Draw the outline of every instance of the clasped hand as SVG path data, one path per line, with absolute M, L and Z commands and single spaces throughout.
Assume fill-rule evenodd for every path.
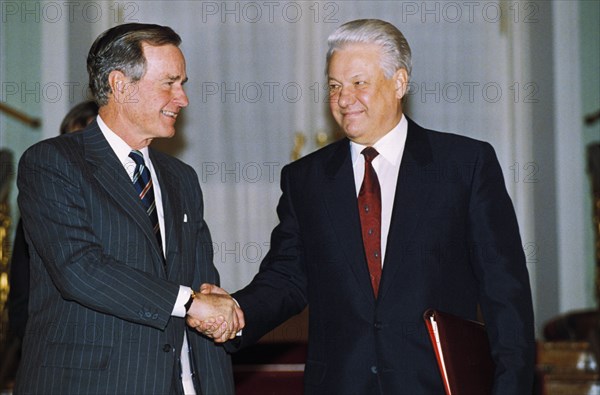
M 189 310 L 186 318 L 187 324 L 195 329 L 199 332 L 219 343 L 235 338 L 237 333 L 243 328 L 245 324 L 242 310 L 228 293 L 218 286 L 209 284 L 202 284 L 200 291 L 196 296 Z

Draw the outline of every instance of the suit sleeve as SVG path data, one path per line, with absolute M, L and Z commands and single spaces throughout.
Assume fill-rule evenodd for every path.
M 482 312 L 485 320 L 493 356 L 496 366 L 494 393 L 499 395 L 531 393 L 533 383 L 535 348 L 532 301 L 527 269 L 515 212 L 506 190 L 500 166 L 492 147 L 487 143 L 482 145 L 474 170 L 469 208 L 469 222 L 472 266 L 479 283 L 479 296 Z
M 249 285 L 233 295 L 239 303 L 245 315 L 246 325 L 243 331 L 242 346 L 249 345 L 260 339 L 263 335 L 294 315 L 300 313 L 307 304 L 307 281 L 304 262 L 303 246 L 301 238 L 299 225 L 292 199 L 292 186 L 290 166 L 286 166 L 282 171 L 281 182 L 282 194 L 277 208 L 277 212 L 280 222 L 272 233 L 270 250 L 262 262 L 258 273 Z M 227 349 L 232 349 L 230 344 Z
M 194 192 L 188 197 L 192 201 L 196 211 L 195 219 L 197 223 L 196 227 L 198 231 L 195 238 L 196 242 L 195 273 L 192 288 L 196 290 L 200 289 L 201 283 L 208 283 L 220 286 L 220 276 L 217 269 L 214 264 L 214 253 L 212 239 L 209 228 L 204 219 L 204 211 L 203 196 L 196 173 L 192 171 L 187 180 L 191 182 L 190 190 Z
M 94 310 L 130 321 L 162 329 L 167 324 L 179 290 L 179 285 L 163 280 L 152 274 L 134 268 L 106 254 L 95 228 L 96 224 L 91 223 L 88 213 L 94 209 L 94 196 L 90 196 L 89 184 L 85 185 L 81 168 L 61 149 L 50 143 L 40 143 L 27 150 L 20 161 L 18 177 L 19 196 L 18 201 L 26 231 L 36 252 L 41 258 L 45 268 L 63 299 L 74 301 Z M 127 244 L 128 253 L 136 255 L 136 245 Z M 114 243 L 125 243 L 122 239 Z

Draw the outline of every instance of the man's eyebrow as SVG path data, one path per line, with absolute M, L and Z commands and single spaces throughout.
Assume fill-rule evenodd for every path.
M 182 76 L 176 75 L 167 75 L 166 79 L 167 79 L 171 81 L 177 81 L 183 78 L 180 77 Z M 186 83 L 188 81 L 188 77 L 187 76 L 182 80 L 182 84 Z
M 358 72 L 354 74 L 352 74 L 349 78 L 350 80 L 355 79 L 363 78 L 367 78 L 367 75 L 363 72 Z M 334 80 L 339 81 L 345 77 L 341 76 L 339 79 L 338 76 L 336 76 L 328 75 L 328 80 Z

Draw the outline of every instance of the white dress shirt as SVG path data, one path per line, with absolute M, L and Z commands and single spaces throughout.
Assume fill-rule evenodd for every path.
M 133 177 L 136 165 L 133 159 L 128 156 L 133 149 L 108 127 L 98 114 L 97 119 L 99 127 L 107 141 L 124 167 L 133 183 Z M 149 170 L 152 178 L 155 197 L 155 201 L 161 237 L 163 254 L 166 254 L 166 244 L 164 218 L 164 212 L 162 202 L 162 197 L 160 185 L 150 157 L 148 147 L 138 150 L 143 154 L 145 165 Z M 187 337 L 184 331 L 184 336 L 181 354 L 182 379 L 185 395 L 194 395 L 195 392 L 191 376 L 191 369 L 189 361 L 189 357 Z M 191 288 L 186 286 L 180 285 L 179 293 L 174 307 L 171 316 L 186 317 L 185 303 L 188 301 L 191 294 Z
M 403 114 L 400 122 L 389 132 L 377 141 L 373 146 L 377 150 L 379 154 L 372 162 L 373 168 L 377 175 L 380 184 L 382 205 L 381 218 L 381 240 L 382 266 L 384 262 L 395 194 L 401 162 L 406 140 L 408 123 Z M 357 197 L 358 195 L 364 178 L 365 166 L 364 156 L 360 154 L 366 146 L 351 142 L 351 153 L 355 182 Z

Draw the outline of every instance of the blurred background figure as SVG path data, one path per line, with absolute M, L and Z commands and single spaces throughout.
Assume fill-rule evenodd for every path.
M 95 101 L 89 100 L 75 105 L 67 114 L 61 123 L 60 128 L 60 134 L 64 134 L 81 130 L 91 122 L 98 114 L 98 106 Z

